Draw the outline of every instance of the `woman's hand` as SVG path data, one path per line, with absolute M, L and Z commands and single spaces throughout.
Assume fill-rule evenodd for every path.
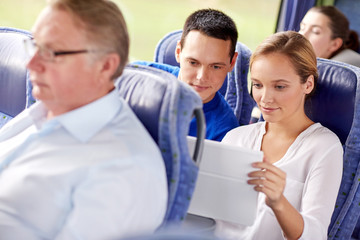
M 255 185 L 254 189 L 259 192 L 263 192 L 266 196 L 266 203 L 270 208 L 275 209 L 281 208 L 281 203 L 283 199 L 283 193 L 286 183 L 286 173 L 272 164 L 267 162 L 265 158 L 263 162 L 257 162 L 252 164 L 253 168 L 258 168 L 259 170 L 251 172 L 247 175 L 252 179 L 248 180 L 249 185 Z

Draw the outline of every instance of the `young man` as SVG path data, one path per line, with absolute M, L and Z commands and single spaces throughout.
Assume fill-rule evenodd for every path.
M 187 19 L 184 25 L 181 39 L 177 44 L 175 52 L 176 60 L 180 63 L 180 68 L 164 64 L 139 61 L 134 63 L 142 64 L 158 68 L 169 72 L 178 77 L 178 79 L 187 83 L 199 94 L 202 99 L 204 104 L 203 109 L 206 121 L 206 138 L 214 140 L 221 141 L 227 132 L 239 125 L 237 120 L 232 110 L 223 97 L 218 91 L 222 86 L 228 72 L 232 71 L 238 54 L 235 51 L 238 35 L 236 26 L 232 19 L 220 11 L 211 9 L 203 9 L 192 13 Z M 196 122 L 194 118 L 190 126 L 189 135 L 196 136 Z
M 153 140 L 128 106 L 119 96 L 114 87 L 114 79 L 121 75 L 128 58 L 129 41 L 126 25 L 121 12 L 115 4 L 107 0 L 49 0 L 48 5 L 39 16 L 33 28 L 34 39 L 25 43 L 31 57 L 28 63 L 33 90 L 33 94 L 39 101 L 7 124 L 0 132 L 0 239 L 116 239 L 136 233 L 153 231 L 161 224 L 166 210 L 167 200 L 167 187 L 165 169 L 161 155 Z M 138 139 L 142 139 L 143 143 L 139 147 Z

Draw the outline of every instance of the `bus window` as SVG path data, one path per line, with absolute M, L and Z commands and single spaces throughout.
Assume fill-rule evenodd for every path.
M 281 0 L 205 0 L 201 1 L 191 0 L 114 0 L 119 6 L 123 12 L 128 26 L 131 39 L 130 56 L 130 61 L 141 59 L 142 60 L 153 60 L 154 51 L 157 43 L 164 35 L 174 30 L 181 29 L 187 16 L 197 9 L 204 8 L 212 8 L 221 10 L 231 17 L 237 25 L 239 36 L 238 40 L 246 45 L 252 50 L 267 36 L 273 33 L 276 25 L 277 16 Z M 30 30 L 37 16 L 46 3 L 46 1 L 32 0 L 1 0 L 0 15 L 0 26 L 4 26 Z
M 116 0 L 120 7 L 124 11 L 131 38 L 131 45 L 130 54 L 133 60 L 153 60 L 155 47 L 159 40 L 166 34 L 174 30 L 181 29 L 188 15 L 197 10 L 203 8 L 212 8 L 221 10 L 234 19 L 237 26 L 239 34 L 239 41 L 245 44 L 252 50 L 267 36 L 273 33 L 276 25 L 277 16 L 280 4 L 280 0 L 205 0 L 201 1 L 191 0 L 184 0 L 180 1 L 176 0 Z

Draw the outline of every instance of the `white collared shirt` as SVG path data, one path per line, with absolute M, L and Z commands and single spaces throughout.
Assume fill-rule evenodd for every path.
M 165 168 L 160 152 L 148 133 L 125 102 L 118 95 L 115 89 L 111 93 L 87 105 L 46 121 L 47 112 L 43 103 L 37 103 L 6 124 L 0 131 L 0 239 L 7 239 L 117 239 L 124 236 L 154 231 L 161 223 L 166 210 L 167 200 L 167 186 Z

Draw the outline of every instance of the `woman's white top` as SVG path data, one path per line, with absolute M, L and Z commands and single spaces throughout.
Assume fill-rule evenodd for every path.
M 300 239 L 327 239 L 327 232 L 337 196 L 342 176 L 343 162 L 343 148 L 337 136 L 328 129 L 319 123 L 315 123 L 309 127 L 300 134 L 289 148 L 283 157 L 278 161 L 274 165 L 287 173 L 284 195 L 291 204 L 299 211 L 303 218 L 304 222 L 304 230 Z M 282 231 L 272 210 L 265 203 L 265 195 L 259 192 L 257 214 L 255 222 L 252 226 L 244 226 L 218 220 L 216 222 L 216 235 L 226 239 L 241 239 L 262 240 L 267 239 L 271 240 L 284 239 Z M 266 132 L 265 125 L 265 121 L 236 128 L 227 133 L 222 141 L 231 144 L 256 150 L 260 150 L 263 137 Z

